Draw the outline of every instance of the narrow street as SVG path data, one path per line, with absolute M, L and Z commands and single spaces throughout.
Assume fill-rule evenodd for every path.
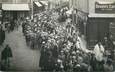
M 14 31 L 8 34 L 6 34 L 5 44 L 4 42 L 5 46 L 7 44 L 9 44 L 10 48 L 11 47 L 13 54 L 13 59 L 11 65 L 12 65 L 11 68 L 12 70 L 25 71 L 25 70 L 28 71 L 35 71 L 39 69 L 39 65 L 40 51 L 38 50 L 32 50 L 31 48 L 27 47 L 26 43 L 25 38 L 23 35 L 22 31 L 22 27 L 20 26 L 18 30 L 14 30 Z

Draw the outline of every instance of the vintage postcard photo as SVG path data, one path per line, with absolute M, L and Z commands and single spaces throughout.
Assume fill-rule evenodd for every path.
M 69 72 L 115 72 L 115 0 L 0 0 L 0 71 L 2 72 L 6 71 L 15 72 Z

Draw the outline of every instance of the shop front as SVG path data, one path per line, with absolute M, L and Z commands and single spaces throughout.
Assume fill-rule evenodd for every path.
M 3 15 L 3 19 L 11 17 L 10 18 L 10 19 L 13 18 L 13 19 L 17 19 L 21 17 L 25 17 L 29 15 L 29 13 L 30 9 L 28 4 L 2 4 Z
M 113 0 L 108 2 L 103 0 L 104 1 L 98 1 L 100 0 L 95 1 L 93 0 L 90 2 L 88 2 L 92 4 L 90 5 L 89 6 L 89 11 L 88 20 L 86 32 L 87 36 L 87 40 L 90 47 L 90 48 L 94 47 L 95 44 L 99 41 L 103 41 L 104 39 L 104 37 L 110 37 L 108 36 L 112 35 L 114 41 L 115 37 L 115 1 Z

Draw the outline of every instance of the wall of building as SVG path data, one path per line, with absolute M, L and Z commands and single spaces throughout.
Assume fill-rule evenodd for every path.
M 73 5 L 74 8 L 78 8 L 77 9 L 90 14 L 95 14 L 95 3 L 96 1 L 99 2 L 115 2 L 115 0 L 73 0 L 69 0 L 70 6 L 71 8 Z M 103 14 L 102 16 L 104 16 Z M 109 15 L 108 14 L 108 16 L 109 16 Z M 115 16 L 115 15 L 114 14 L 114 16 Z
M 3 0 L 0 2 L 5 3 L 30 3 L 31 0 Z
M 69 0 L 70 6 L 71 8 L 73 6 L 74 8 L 78 8 L 77 9 L 82 11 L 88 13 L 88 0 Z
M 114 22 L 115 18 L 115 11 L 114 13 L 115 7 L 115 0 L 89 0 L 89 17 L 87 27 L 87 36 L 88 44 L 92 46 L 94 46 L 98 40 L 102 40 L 106 35 L 112 34 L 114 39 L 115 39 L 115 26 L 114 28 L 115 24 L 115 20 Z
M 0 3 L 2 3 L 2 0 L 0 0 Z

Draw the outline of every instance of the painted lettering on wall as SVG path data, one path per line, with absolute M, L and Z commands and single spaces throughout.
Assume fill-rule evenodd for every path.
M 105 13 L 109 14 L 110 13 L 115 13 L 115 2 L 111 3 L 103 4 L 104 3 L 95 2 L 95 13 Z

